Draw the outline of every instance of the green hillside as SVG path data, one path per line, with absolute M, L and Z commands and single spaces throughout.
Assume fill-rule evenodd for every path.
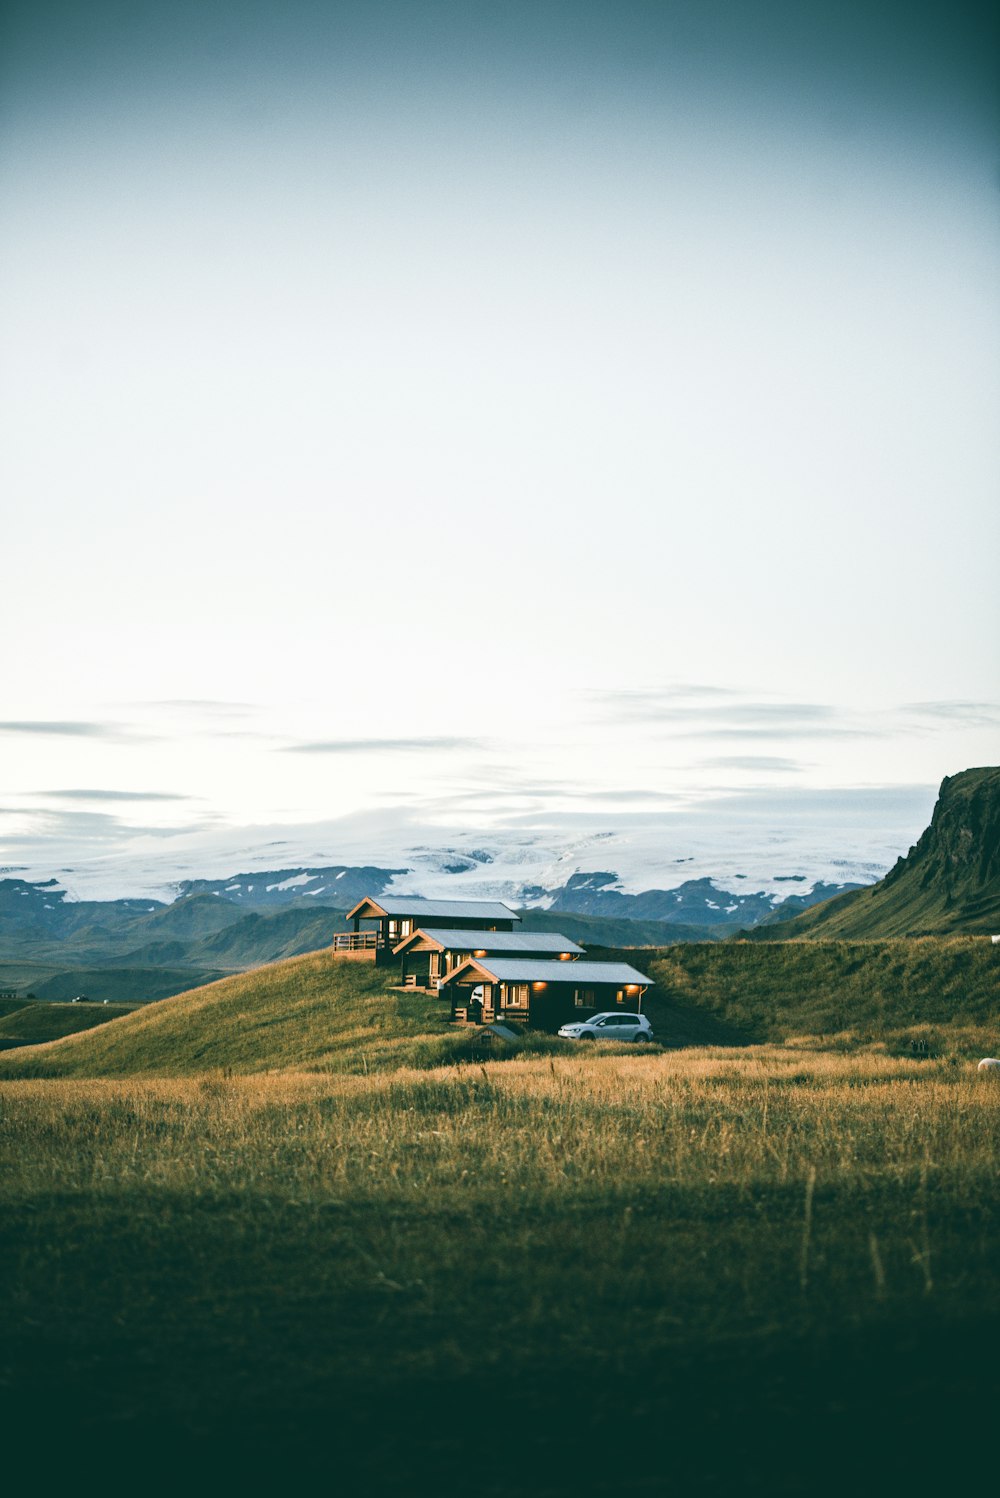
M 841 895 L 788 921 L 768 922 L 745 934 L 753 941 L 781 941 L 816 938 L 858 939 L 951 934 L 984 935 L 1000 931 L 1000 767 L 972 769 L 943 780 L 931 823 L 908 854 L 876 885 Z
M 38 1049 L 4 1055 L 0 1074 L 7 1076 L 96 1076 L 183 1075 L 219 1068 L 256 1072 L 278 1068 L 323 1065 L 335 1070 L 437 1064 L 462 1053 L 471 1036 L 449 1025 L 444 1003 L 412 992 L 388 991 L 386 974 L 371 965 L 344 961 L 322 951 L 230 977 L 139 1009 L 96 1031 Z
M 850 1032 L 863 1039 L 903 1037 L 916 1027 L 968 1029 L 1000 1040 L 1000 949 L 986 939 L 953 937 L 879 941 L 749 942 L 678 946 L 660 952 L 632 953 L 633 960 L 657 982 L 660 1002 L 672 1002 L 720 1019 L 753 1041 L 782 1040 L 802 1035 L 829 1036 Z
M 57 973 L 34 986 L 36 998 L 53 1001 L 67 1001 L 81 993 L 97 1003 L 138 1004 L 160 999 L 183 992 L 221 976 L 220 972 L 187 967 L 173 968 L 125 966 L 115 967 L 75 968 Z
M 1000 950 L 984 939 L 949 938 L 882 942 L 680 944 L 667 948 L 621 949 L 656 981 L 644 1001 L 658 1037 L 666 1045 L 743 1044 L 807 1035 L 849 1035 L 859 1041 L 894 1040 L 903 1044 L 918 1031 L 938 1046 L 996 1046 L 993 1028 L 1000 1020 Z M 444 1002 L 392 986 L 395 974 L 318 952 L 224 979 L 137 1010 L 94 1031 L 28 1051 L 6 1053 L 0 1076 L 92 1076 L 185 1075 L 220 1067 L 243 1073 L 297 1067 L 373 1072 L 401 1066 L 427 1067 L 469 1058 L 477 1032 L 449 1025 Z M 524 1043 L 532 1050 L 562 1049 L 563 1042 L 534 1032 Z
M 132 1011 L 130 1006 L 111 1004 L 78 1004 L 27 1001 L 0 1016 L 0 1050 L 48 1042 L 66 1035 L 89 1030 Z
M 593 945 L 610 946 L 614 944 L 634 946 L 640 945 L 661 946 L 669 942 L 710 942 L 724 939 L 730 932 L 726 929 L 715 930 L 708 926 L 651 919 L 634 920 L 621 917 L 582 915 L 554 909 L 527 909 L 521 911 L 521 929 L 526 931 L 557 930 L 572 940 L 589 947 Z

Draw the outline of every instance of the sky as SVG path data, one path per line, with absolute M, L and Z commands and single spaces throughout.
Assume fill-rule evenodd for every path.
M 999 759 L 1000 296 L 996 273 L 1000 187 L 996 16 L 983 4 L 795 0 L 481 0 L 363 4 L 12 0 L 0 19 L 0 486 L 4 623 L 0 670 L 0 868 L 110 867 L 126 893 L 128 863 L 252 856 L 279 831 L 331 862 L 377 827 L 381 846 L 527 828 L 551 839 L 640 825 L 668 864 L 700 827 L 721 858 L 756 825 L 791 826 L 828 859 L 863 798 L 873 865 L 883 865 L 920 834 L 942 776 Z

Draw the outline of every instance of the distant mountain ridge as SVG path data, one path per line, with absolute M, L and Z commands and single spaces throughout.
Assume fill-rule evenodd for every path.
M 723 889 L 711 878 L 688 880 L 670 890 L 652 889 L 636 894 L 625 893 L 613 887 L 617 882 L 617 875 L 611 872 L 580 873 L 572 875 L 563 887 L 547 892 L 546 903 L 549 910 L 630 921 L 654 921 L 670 927 L 680 924 L 699 927 L 713 935 L 737 930 L 772 916 L 776 910 L 775 897 L 762 891 L 737 893 Z M 796 913 L 833 896 L 862 886 L 846 883 L 837 885 L 818 882 L 809 891 L 785 897 L 777 909 Z M 789 876 L 788 883 L 804 882 L 797 876 Z
M 929 826 L 905 856 L 875 885 L 844 894 L 789 920 L 775 922 L 774 916 L 747 934 L 756 940 L 819 939 L 877 939 L 903 936 L 1000 934 L 1000 766 L 971 769 L 943 780 Z
M 398 887 L 397 880 L 419 887 L 419 874 L 407 868 L 364 864 L 303 866 L 180 881 L 173 902 L 151 899 L 73 900 L 56 880 L 0 879 L 0 984 L 60 1001 L 86 991 L 91 997 L 128 1002 L 163 997 L 214 978 L 328 946 L 334 932 L 345 927 L 344 913 L 362 897 Z M 776 896 L 762 891 L 732 894 L 706 878 L 685 881 L 673 889 L 624 893 L 613 871 L 576 872 L 554 890 L 535 886 L 497 892 L 514 905 L 526 900 L 525 927 L 558 925 L 569 937 L 594 945 L 659 945 L 672 941 L 717 941 L 773 912 Z M 782 902 L 795 910 L 826 897 L 834 886 L 819 884 Z M 461 871 L 457 854 L 448 854 L 456 877 Z M 788 876 L 792 888 L 804 882 L 801 876 Z M 469 897 L 460 884 L 455 895 Z
M 296 904 L 304 900 L 343 910 L 350 908 L 367 895 L 383 892 L 394 877 L 410 872 L 406 867 L 386 868 L 373 865 L 352 866 L 335 865 L 320 867 L 298 867 L 238 874 L 221 879 L 186 879 L 178 884 L 178 898 L 209 894 L 224 899 L 230 903 L 260 909 Z

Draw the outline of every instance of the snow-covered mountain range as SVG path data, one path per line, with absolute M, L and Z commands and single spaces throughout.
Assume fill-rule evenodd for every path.
M 442 835 L 440 828 L 412 826 L 387 813 L 309 829 L 266 828 L 253 838 L 190 837 L 126 848 L 117 856 L 64 867 L 11 867 L 0 871 L 32 885 L 48 879 L 45 902 L 146 898 L 165 903 L 190 894 L 210 894 L 250 909 L 297 904 L 323 904 L 345 909 L 363 894 L 389 890 L 439 898 L 504 900 L 513 905 L 706 925 L 754 924 L 790 900 L 790 910 L 879 878 L 907 846 L 900 836 L 873 836 L 872 826 L 768 826 L 734 820 L 721 847 L 718 828 L 681 817 L 625 820 L 616 826 L 506 828 L 464 837 Z M 816 852 L 817 831 L 833 852 Z

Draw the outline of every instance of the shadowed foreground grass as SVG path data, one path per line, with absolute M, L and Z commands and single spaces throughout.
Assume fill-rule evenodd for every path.
M 991 1346 L 1000 1327 L 1000 1264 L 997 1259 L 1000 1087 L 959 1063 L 760 1047 L 647 1056 L 589 1054 L 358 1076 L 302 1072 L 134 1081 L 33 1080 L 4 1084 L 0 1203 L 6 1283 L 2 1402 L 15 1430 L 57 1417 L 69 1470 L 156 1455 L 154 1476 L 178 1462 L 189 1489 L 215 1468 L 247 1482 L 317 1480 L 328 1490 L 512 1494 L 750 1492 L 876 1491 L 888 1479 L 928 1493 L 984 1450 L 996 1388 Z

